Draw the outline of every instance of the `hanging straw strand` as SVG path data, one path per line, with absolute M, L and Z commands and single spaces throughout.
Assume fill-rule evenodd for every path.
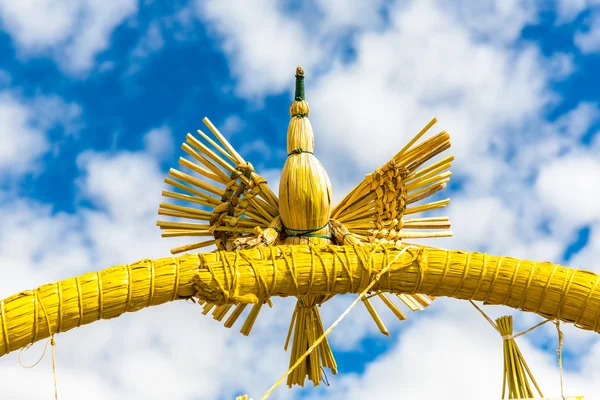
M 304 354 L 299 357 L 296 361 L 284 374 L 261 398 L 261 400 L 267 399 L 272 392 L 283 382 L 285 378 L 301 364 L 304 360 L 333 330 L 351 311 L 365 296 L 374 285 L 379 281 L 380 277 L 386 273 L 393 265 L 396 260 L 409 249 L 418 249 L 418 246 L 407 246 L 400 250 L 396 255 L 375 277 L 357 298 L 353 302 L 323 334 L 306 350 Z

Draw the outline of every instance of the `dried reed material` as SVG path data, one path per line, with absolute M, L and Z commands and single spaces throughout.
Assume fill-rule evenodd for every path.
M 0 356 L 28 344 L 97 320 L 115 318 L 125 312 L 131 312 L 170 301 L 195 296 L 200 300 L 218 305 L 229 304 L 259 304 L 273 296 L 305 295 L 324 296 L 347 293 L 360 293 L 401 249 L 395 246 L 370 245 L 362 246 L 281 246 L 226 252 L 221 251 L 142 261 L 129 265 L 121 265 L 42 286 L 34 290 L 24 291 L 0 301 Z M 579 328 L 600 333 L 600 276 L 592 272 L 573 269 L 546 262 L 535 262 L 461 251 L 448 251 L 422 246 L 418 251 L 410 249 L 395 261 L 390 271 L 381 277 L 372 290 L 408 294 L 421 293 L 431 296 L 442 296 L 479 301 L 489 304 L 501 304 L 545 317 L 575 324 Z M 234 283 L 232 276 L 238 276 Z
M 298 358 L 303 355 L 324 332 L 324 329 L 318 307 L 319 303 L 322 299 L 322 296 L 317 296 L 305 295 L 296 303 L 285 345 L 284 350 L 288 350 L 290 340 L 293 336 L 290 358 L 290 367 L 295 364 Z M 337 374 L 337 366 L 330 347 L 328 341 L 324 340 L 306 359 L 288 376 L 287 385 L 291 387 L 296 384 L 303 387 L 307 376 L 316 387 L 323 378 L 323 373 L 322 366 L 330 369 L 333 374 Z
M 503 337 L 504 370 L 503 371 L 503 386 L 502 399 L 519 399 L 534 398 L 534 393 L 531 386 L 532 383 L 540 397 L 544 397 L 527 364 L 520 350 L 513 337 L 513 331 L 512 316 L 504 316 L 497 319 L 496 323 L 500 333 Z
M 192 159 L 180 158 L 180 164 L 195 173 L 197 177 L 171 168 L 165 182 L 188 193 L 187 194 L 165 191 L 162 196 L 185 202 L 185 206 L 175 204 L 161 203 L 159 210 L 159 215 L 183 219 L 192 219 L 208 221 L 208 227 L 191 228 L 188 223 L 159 221 L 158 226 L 164 230 L 163 237 L 190 236 L 214 236 L 214 243 L 219 249 L 230 250 L 241 247 L 255 232 L 254 228 L 268 229 L 269 224 L 279 213 L 278 199 L 269 188 L 266 181 L 254 171 L 252 165 L 244 160 L 211 122 L 206 117 L 203 121 L 215 137 L 213 138 L 198 129 L 199 138 L 188 134 L 182 148 Z M 181 246 L 170 251 L 174 254 L 202 247 L 199 242 L 189 247 Z
M 445 187 L 452 174 L 447 171 L 455 157 L 449 156 L 420 169 L 423 164 L 450 147 L 449 135 L 443 131 L 424 141 L 417 144 L 418 140 L 437 122 L 435 118 L 422 130 L 399 152 L 387 163 L 368 176 L 350 192 L 332 211 L 332 218 L 344 224 L 351 233 L 365 237 L 368 243 L 400 244 L 402 239 L 412 238 L 444 237 L 453 235 L 449 230 L 450 224 L 447 217 L 444 224 L 429 224 L 413 222 L 405 226 L 405 229 L 423 229 L 425 232 L 402 232 L 404 224 L 402 220 L 404 215 L 420 213 L 444 207 L 448 204 L 449 199 L 410 207 L 408 205 L 421 201 L 435 194 Z M 440 232 L 431 232 L 430 229 L 444 229 Z
M 290 121 L 287 134 L 287 145 L 288 155 L 281 174 L 279 189 L 279 210 L 285 236 L 285 243 L 290 245 L 307 244 L 332 244 L 332 231 L 329 221 L 331 210 L 332 189 L 329 178 L 325 170 L 314 154 L 314 134 L 308 118 L 310 111 L 304 92 L 304 70 L 299 66 L 296 71 L 296 89 L 295 98 L 290 107 Z M 322 323 L 317 307 L 327 300 L 328 296 L 311 296 L 301 295 L 298 299 L 294 315 L 295 323 L 290 325 L 290 334 L 293 338 L 290 356 L 290 365 L 294 365 L 298 358 L 310 347 L 323 331 Z M 326 339 L 313 354 L 312 352 L 288 378 L 288 385 L 298 384 L 303 386 L 306 375 L 317 386 L 322 378 L 321 361 L 335 373 L 336 367 L 328 341 Z
M 279 189 L 279 211 L 287 236 L 285 244 L 330 244 L 331 230 L 328 224 L 331 208 L 332 190 L 329 178 L 325 170 L 314 154 L 314 134 L 308 117 L 309 113 L 309 107 L 304 95 L 304 72 L 300 66 L 296 73 L 297 88 L 295 99 L 290 107 L 291 120 L 288 127 L 287 140 L 288 155 L 281 174 Z

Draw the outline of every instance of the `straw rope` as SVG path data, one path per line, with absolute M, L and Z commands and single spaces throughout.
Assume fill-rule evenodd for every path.
M 328 295 L 348 293 L 361 293 L 387 264 L 385 259 L 393 259 L 402 248 L 387 245 L 361 246 L 279 246 L 227 252 L 221 251 L 153 260 L 145 260 L 129 265 L 120 265 L 99 272 L 102 277 L 102 319 L 109 319 L 150 306 L 192 297 L 219 305 L 239 303 L 261 305 L 269 296 Z M 534 262 L 460 251 L 449 251 L 420 246 L 416 259 L 414 249 L 409 250 L 395 261 L 392 267 L 372 288 L 373 292 L 413 293 L 415 288 L 429 296 L 452 296 L 458 299 L 483 301 L 487 304 L 502 304 L 565 322 L 574 323 L 578 328 L 600 332 L 600 291 L 598 287 L 599 275 L 545 262 Z M 33 290 L 24 291 L 0 301 L 0 356 L 31 343 L 97 320 L 100 314 L 98 273 L 88 273 L 80 276 L 41 286 L 37 290 L 44 306 L 49 324 L 38 324 Z M 151 275 L 155 284 L 153 300 L 149 303 Z M 568 291 L 564 282 L 573 280 Z M 295 262 L 291 263 L 292 252 Z

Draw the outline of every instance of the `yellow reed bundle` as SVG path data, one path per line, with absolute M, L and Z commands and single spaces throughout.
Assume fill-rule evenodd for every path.
M 525 399 L 534 397 L 534 393 L 532 389 L 531 384 L 535 387 L 540 397 L 544 397 L 529 368 L 520 350 L 513 337 L 513 323 L 511 316 L 504 316 L 496 319 L 496 324 L 504 340 L 503 348 L 504 358 L 503 385 L 502 399 Z
M 414 144 L 437 122 L 435 118 L 424 128 L 402 149 L 387 163 L 368 176 L 352 190 L 332 211 L 332 217 L 346 226 L 348 230 L 363 241 L 373 243 L 398 244 L 404 239 L 411 238 L 445 237 L 451 235 L 449 218 L 445 217 L 437 217 L 404 219 L 404 216 L 420 213 L 445 207 L 449 203 L 449 199 L 418 205 L 412 205 L 433 195 L 445 188 L 452 174 L 447 171 L 455 157 L 449 156 L 425 167 L 419 168 L 425 163 L 450 147 L 450 136 L 443 131 L 418 144 Z M 423 232 L 413 232 L 413 228 Z
M 288 127 L 287 140 L 287 147 L 288 155 L 281 174 L 279 189 L 279 210 L 286 234 L 285 244 L 304 244 L 308 243 L 323 244 L 331 244 L 331 231 L 328 223 L 331 210 L 332 189 L 329 178 L 325 170 L 314 154 L 314 135 L 309 119 L 309 107 L 304 95 L 304 70 L 299 66 L 296 73 L 296 96 L 290 107 L 291 120 Z
M 295 98 L 290 107 L 290 121 L 287 134 L 287 147 L 288 155 L 281 174 L 279 190 L 279 210 L 285 237 L 285 244 L 294 245 L 311 243 L 316 244 L 329 244 L 333 242 L 329 218 L 331 210 L 332 189 L 329 178 L 325 170 L 314 154 L 314 135 L 309 119 L 310 108 L 305 98 L 304 87 L 304 70 L 299 66 L 296 71 L 296 87 Z M 299 296 L 294 314 L 296 323 L 291 323 L 288 338 L 292 335 L 292 350 L 290 360 L 290 366 L 309 348 L 318 337 L 315 333 L 323 330 L 317 306 L 327 300 L 327 296 Z M 325 340 L 319 350 L 306 359 L 288 378 L 288 385 L 298 384 L 303 386 L 305 375 L 317 385 L 321 379 L 321 361 L 335 373 L 335 363 L 329 344 Z
M 206 117 L 203 121 L 212 133 L 213 138 L 198 129 L 198 137 L 191 134 L 187 135 L 186 142 L 181 146 L 190 159 L 180 158 L 180 165 L 190 170 L 189 174 L 172 168 L 165 182 L 182 192 L 163 191 L 163 196 L 180 204 L 161 202 L 158 214 L 184 221 L 160 221 L 156 224 L 164 230 L 163 237 L 177 237 L 181 236 L 200 237 L 214 237 L 214 239 L 205 240 L 172 249 L 173 255 L 213 245 L 221 249 L 232 250 L 245 244 L 244 239 L 252 239 L 256 237 L 255 227 L 266 229 L 279 214 L 278 199 L 268 186 L 266 181 L 254 171 L 253 166 L 242 158 L 213 124 Z
M 305 295 L 322 296 L 347 293 L 361 293 L 374 278 L 402 249 L 391 245 L 357 246 L 291 246 L 281 245 L 230 252 L 221 251 L 142 261 L 129 265 L 121 265 L 23 291 L 0 301 L 0 356 L 51 335 L 102 319 L 109 319 L 150 306 L 192 297 L 218 305 L 237 304 L 261 304 L 272 296 L 283 297 Z M 402 294 L 418 292 L 437 297 L 442 296 L 506 306 L 565 322 L 574 323 L 576 327 L 600 333 L 600 276 L 592 272 L 573 269 L 546 262 L 538 262 L 459 251 L 448 251 L 422 246 L 419 250 L 409 249 L 392 263 L 390 270 L 378 280 L 372 291 Z
M 300 298 L 296 304 L 290 327 L 284 348 L 287 351 L 291 335 L 294 337 L 292 344 L 290 363 L 290 368 L 298 360 L 317 339 L 323 335 L 324 329 L 318 307 L 318 302 L 322 296 L 317 296 L 305 295 Z M 316 387 L 322 379 L 323 375 L 321 366 L 329 368 L 333 374 L 337 374 L 337 366 L 328 342 L 325 339 L 317 348 L 316 350 L 310 353 L 306 360 L 291 372 L 287 379 L 287 385 L 291 388 L 295 383 L 303 387 L 307 375 Z

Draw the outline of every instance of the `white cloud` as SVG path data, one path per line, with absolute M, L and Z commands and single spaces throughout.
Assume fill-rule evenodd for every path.
M 244 144 L 240 147 L 239 153 L 245 158 L 251 157 L 254 155 L 257 162 L 261 162 L 268 161 L 271 157 L 272 150 L 268 144 L 263 140 L 258 139 Z M 256 155 L 260 156 L 260 159 L 257 159 Z
M 246 126 L 245 122 L 237 115 L 229 115 L 225 120 L 222 125 L 221 129 L 222 133 L 229 137 L 243 130 Z
M 563 133 L 576 139 L 579 139 L 587 133 L 590 126 L 597 122 L 600 118 L 600 110 L 595 103 L 582 102 L 575 108 L 562 116 L 555 123 L 557 129 L 558 129 Z
M 137 0 L 115 1 L 96 0 L 84 2 L 74 0 L 63 1 L 45 0 L 27 0 L 21 1 L 1 0 L 0 5 L 0 20 L 4 28 L 11 36 L 21 54 L 26 57 L 50 54 L 65 71 L 77 74 L 86 73 L 94 66 L 96 55 L 108 48 L 111 34 L 125 19 L 137 12 Z
M 597 13 L 592 16 L 588 22 L 587 30 L 583 31 L 579 31 L 575 34 L 574 39 L 575 45 L 579 48 L 581 52 L 585 54 L 594 53 L 600 50 L 600 13 Z
M 10 85 L 12 78 L 8 72 L 4 70 L 0 70 L 0 88 L 2 88 Z
M 141 68 L 141 64 L 149 55 L 159 51 L 165 46 L 165 40 L 159 23 L 155 21 L 149 25 L 146 31 L 132 51 L 130 57 L 130 65 L 128 71 L 129 75 L 136 72 Z
M 191 6 L 179 7 L 171 14 L 159 17 L 152 20 L 140 35 L 141 36 L 137 43 L 129 55 L 129 66 L 127 70 L 126 77 L 139 72 L 142 68 L 144 62 L 150 57 L 170 45 L 172 38 L 176 41 L 187 41 L 191 40 L 197 36 L 193 29 L 194 14 Z
M 46 131 L 59 125 L 65 133 L 73 132 L 76 127 L 80 126 L 80 109 L 78 105 L 70 103 L 66 103 L 61 99 L 55 96 L 38 96 L 32 99 L 24 99 L 9 91 L 0 91 L 0 120 L 4 122 L 0 128 L 0 140 L 2 144 L 0 148 L 0 175 L 18 177 L 26 173 L 37 171 L 41 167 L 39 164 L 40 158 L 50 150 L 51 146 Z
M 130 220 L 156 210 L 158 204 L 156 200 L 160 197 L 160 188 L 162 184 L 162 174 L 155 160 L 143 153 L 133 153 L 121 152 L 111 156 L 104 154 L 92 152 L 85 152 L 78 157 L 77 164 L 84 172 L 84 178 L 81 182 L 81 192 L 102 207 L 106 209 L 109 214 L 120 220 Z
M 381 10 L 384 5 L 384 1 L 380 0 L 373 1 L 361 0 L 353 2 L 352 7 L 349 7 L 347 3 L 341 0 L 317 0 L 316 3 L 325 20 L 318 25 L 323 32 L 330 35 L 337 35 L 350 29 L 357 28 L 367 28 L 380 25 L 383 22 L 382 17 Z
M 521 31 L 525 25 L 535 22 L 538 12 L 535 3 L 522 0 L 511 0 L 499 2 L 491 0 L 480 1 L 470 4 L 458 0 L 452 1 L 439 1 L 437 4 L 445 11 L 456 16 L 459 23 L 467 27 L 471 34 L 492 42 L 512 42 L 520 37 Z
M 50 146 L 47 138 L 44 132 L 30 126 L 30 122 L 33 117 L 29 109 L 7 92 L 1 94 L 0 99 L 0 119 L 4 122 L 0 131 L 0 139 L 3 144 L 0 148 L 0 169 L 3 173 L 20 174 L 27 172 L 35 168 L 35 163 L 41 156 L 47 152 Z
M 594 0 L 560 0 L 556 2 L 557 19 L 557 23 L 560 24 L 571 22 L 573 20 L 583 11 L 588 7 L 593 4 L 598 2 Z
M 551 74 L 554 79 L 559 80 L 566 78 L 572 74 L 576 69 L 573 58 L 574 58 L 572 54 L 562 53 L 554 53 L 550 60 L 550 66 Z
M 318 41 L 305 31 L 297 18 L 282 12 L 277 3 L 269 0 L 260 0 L 250 4 L 243 1 L 224 2 L 218 1 L 196 1 L 199 17 L 204 21 L 219 35 L 224 52 L 232 59 L 231 67 L 232 73 L 241 82 L 237 87 L 238 94 L 245 97 L 252 97 L 282 91 L 290 84 L 290 70 L 292 75 L 298 65 L 313 66 L 325 55 L 321 50 Z
M 174 144 L 171 130 L 166 126 L 164 126 L 159 128 L 153 129 L 144 135 L 144 147 L 148 153 L 160 159 L 164 159 L 171 156 L 174 150 Z
M 570 154 L 542 167 L 536 183 L 536 188 L 544 204 L 550 208 L 550 212 L 558 213 L 575 222 L 583 223 L 600 218 L 600 208 L 596 199 L 600 196 L 598 184 L 600 180 L 600 161 L 596 155 L 590 154 Z

